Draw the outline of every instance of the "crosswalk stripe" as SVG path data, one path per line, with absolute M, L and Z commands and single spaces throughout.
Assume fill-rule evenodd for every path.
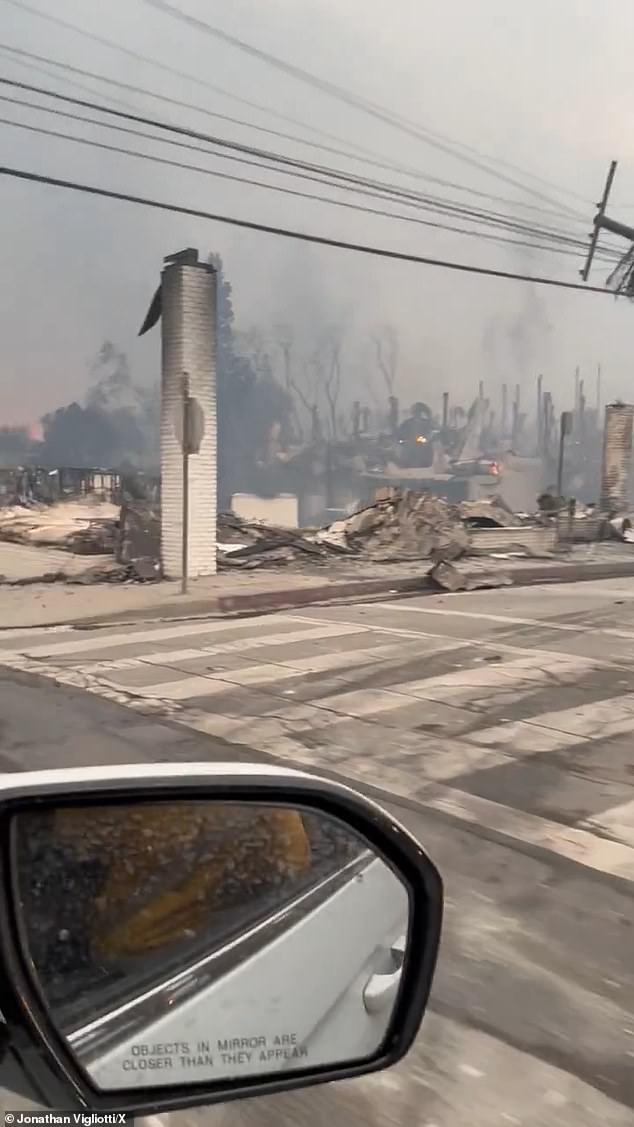
M 499 689 L 506 693 L 517 693 L 523 689 L 532 691 L 542 685 L 551 683 L 554 673 L 558 683 L 575 683 L 580 675 L 596 668 L 598 664 L 588 659 L 552 653 L 549 660 L 541 654 L 479 667 L 460 670 L 438 676 L 402 684 L 394 688 L 409 695 L 456 705 L 470 704 L 482 691 Z M 486 700 L 491 704 L 490 692 Z
M 46 637 L 52 635 L 58 635 L 68 633 L 72 631 L 73 627 L 69 625 L 60 625 L 62 626 L 20 627 L 14 628 L 0 629 L 0 647 L 4 647 L 5 640 L 12 642 L 21 639 L 27 642 L 35 637 Z
M 522 720 L 499 724 L 482 730 L 471 732 L 465 737 L 469 742 L 502 750 L 507 748 L 514 754 L 532 754 L 540 752 L 555 752 L 580 743 L 617 736 L 634 732 L 634 694 L 623 694 L 567 709 L 541 713 Z
M 427 791 L 423 785 L 416 792 L 416 799 L 422 806 L 510 840 L 549 851 L 595 871 L 634 881 L 634 848 L 621 842 L 599 837 L 586 830 L 568 826 L 537 815 L 521 811 L 438 782 L 430 782 Z M 362 759 L 352 757 L 336 764 L 336 769 L 348 778 L 403 797 L 412 798 L 412 771 L 377 764 L 366 758 Z M 290 759 L 295 765 L 303 765 L 319 772 L 314 753 L 286 734 L 280 735 L 277 726 L 272 732 L 262 727 L 255 748 L 281 759 Z M 216 723 L 223 718 L 208 716 L 190 717 L 184 715 L 176 718 L 181 724 L 228 738 L 236 737 L 241 721 L 237 720 L 224 730 Z
M 171 651 L 151 651 L 132 657 L 86 663 L 81 663 L 81 668 L 84 672 L 97 673 L 103 670 L 139 668 L 146 664 L 168 665 L 235 652 L 239 654 L 258 649 L 349 636 L 372 633 L 366 626 L 351 626 L 341 629 L 326 625 L 313 629 L 305 629 L 283 633 L 258 635 L 254 637 L 243 637 L 214 645 Z
M 533 725 L 537 724 L 584 739 L 605 739 L 634 731 L 634 694 L 627 693 L 612 698 L 599 700 L 577 707 L 545 713 L 538 717 L 532 717 L 529 722 Z
M 354 716 L 368 715 L 402 707 L 406 703 L 414 704 L 418 699 L 463 706 L 472 702 L 477 695 L 498 688 L 517 699 L 522 689 L 533 691 L 541 685 L 549 684 L 556 672 L 559 683 L 575 683 L 581 674 L 597 667 L 597 663 L 586 659 L 551 653 L 547 656 L 540 654 L 498 664 L 458 670 L 433 677 L 397 683 L 381 688 L 337 694 L 324 698 L 320 703 L 325 707 Z
M 145 686 L 131 686 L 114 680 L 104 679 L 103 685 L 133 697 L 154 698 L 167 701 L 177 701 L 209 696 L 227 691 L 227 684 L 200 676 L 186 678 L 165 682 L 160 682 Z
M 264 685 L 270 683 L 303 676 L 301 671 L 263 664 L 251 666 L 241 670 L 224 670 L 218 673 L 210 673 L 206 676 L 198 675 L 140 686 L 126 684 L 125 680 L 118 681 L 114 678 L 104 678 L 103 683 L 133 696 L 156 698 L 173 701 L 209 696 L 228 691 L 234 686 Z
M 511 721 L 468 733 L 464 737 L 469 743 L 484 747 L 502 750 L 506 749 L 515 756 L 526 756 L 542 753 L 556 752 L 583 742 L 583 738 L 573 734 L 554 730 L 542 725 L 540 715 L 529 720 Z
M 154 630 L 135 631 L 130 633 L 115 633 L 97 637 L 92 631 L 89 636 L 64 642 L 27 647 L 20 647 L 20 652 L 29 657 L 44 657 L 64 656 L 85 651 L 118 647 L 140 643 L 168 640 L 172 638 L 184 637 L 245 628 L 242 620 L 224 620 L 190 622 Z M 360 634 L 369 628 L 358 624 L 331 624 L 327 635 L 333 637 L 350 633 L 351 627 L 355 627 Z M 275 616 L 275 623 L 293 621 L 289 616 Z
M 590 830 L 597 830 L 602 833 L 610 835 L 634 847 L 634 800 L 629 801 L 587 818 L 584 822 L 584 826 Z
M 420 798 L 423 805 L 458 819 L 501 834 L 528 845 L 541 847 L 594 870 L 634 881 L 634 848 L 622 843 L 599 837 L 582 829 L 567 826 L 536 815 L 520 811 L 485 798 L 440 785 L 430 795 Z
M 280 662 L 284 666 L 299 670 L 305 673 L 322 672 L 370 663 L 378 660 L 385 661 L 395 657 L 400 657 L 403 653 L 403 645 L 387 645 L 387 646 L 328 653 L 301 658 L 295 658 Z

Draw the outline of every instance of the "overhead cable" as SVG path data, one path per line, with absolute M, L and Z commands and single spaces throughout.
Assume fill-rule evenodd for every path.
M 26 182 L 31 182 L 113 200 L 130 203 L 163 211 L 211 221 L 235 227 L 330 248 L 344 250 L 369 256 L 421 265 L 425 265 L 468 274 L 522 282 L 561 289 L 613 296 L 609 291 L 597 286 L 539 275 L 530 275 L 408 253 L 370 245 L 349 242 L 294 229 L 275 226 L 206 211 L 172 203 L 130 194 L 6 166 L 0 166 L 0 175 Z

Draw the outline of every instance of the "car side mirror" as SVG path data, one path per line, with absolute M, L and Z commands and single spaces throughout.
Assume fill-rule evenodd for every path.
M 2 1008 L 26 1070 L 43 1069 L 33 1080 L 47 1093 L 47 1076 L 55 1076 L 57 1103 L 60 1083 L 76 1107 L 146 1114 L 350 1077 L 387 1067 L 405 1055 L 420 1026 L 431 984 L 441 928 L 442 886 L 436 869 L 415 839 L 384 810 L 345 786 L 290 770 L 246 765 L 164 765 L 81 769 L 11 777 L 0 784 L 0 819 L 4 880 L 0 900 L 0 953 L 5 991 Z

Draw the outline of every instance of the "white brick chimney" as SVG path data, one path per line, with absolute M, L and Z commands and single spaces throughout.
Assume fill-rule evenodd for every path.
M 182 413 L 184 372 L 189 376 L 189 394 L 200 403 L 204 420 L 204 433 L 199 453 L 189 456 L 189 544 L 188 569 L 190 577 L 214 575 L 216 571 L 217 459 L 216 372 L 216 272 L 210 265 L 191 261 L 191 255 L 187 262 L 175 261 L 168 264 L 162 272 L 162 295 L 161 496 L 161 560 L 164 574 L 170 578 L 180 578 L 182 574 Z

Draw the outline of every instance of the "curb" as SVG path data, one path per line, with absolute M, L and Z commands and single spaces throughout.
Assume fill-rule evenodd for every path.
M 158 607 L 120 612 L 80 620 L 66 619 L 41 625 L 17 626 L 10 629 L 36 630 L 71 624 L 76 630 L 96 629 L 102 626 L 173 620 L 191 620 L 196 618 L 253 616 L 310 606 L 335 605 L 357 599 L 381 598 L 387 594 L 403 598 L 444 593 L 426 574 L 419 577 L 334 582 L 312 587 L 276 592 L 262 591 L 251 594 L 230 595 L 201 599 L 185 605 L 180 601 L 171 601 Z M 551 583 L 582 582 L 605 579 L 634 578 L 634 559 L 613 562 L 545 563 L 541 566 L 517 566 L 509 574 L 513 582 L 502 589 Z M 481 576 L 481 572 L 464 571 L 464 579 L 477 581 Z

